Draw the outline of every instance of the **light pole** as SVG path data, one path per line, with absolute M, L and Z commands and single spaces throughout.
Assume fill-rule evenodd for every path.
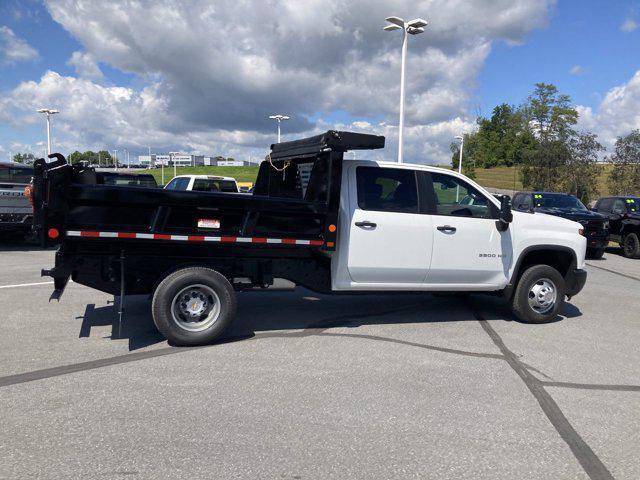
M 271 119 L 276 120 L 277 124 L 277 143 L 280 143 L 281 139 L 281 129 L 280 125 L 282 121 L 289 120 L 290 118 L 289 116 L 283 115 L 277 114 L 279 115 L 273 115 L 268 117 Z
M 463 135 L 461 136 L 456 136 L 455 139 L 460 140 L 460 149 L 459 158 L 458 173 L 461 174 L 462 172 L 463 151 L 464 141 L 464 137 Z M 459 199 L 459 186 L 457 186 L 456 193 L 456 201 L 460 200 Z
M 115 167 L 116 171 L 118 169 L 118 165 L 117 154 L 118 150 L 116 149 L 114 149 L 114 159 Z
M 407 46 L 407 34 L 416 35 L 424 32 L 424 28 L 428 23 L 424 20 L 419 18 L 406 22 L 402 19 L 396 16 L 386 17 L 386 21 L 390 23 L 383 28 L 386 31 L 391 31 L 401 29 L 403 30 L 403 38 L 401 58 L 400 104 L 398 135 L 398 163 L 403 163 L 403 139 L 404 117 L 405 89 L 405 70 Z
M 51 155 L 51 145 L 50 122 L 50 116 L 59 113 L 59 110 L 55 109 L 48 109 L 42 108 L 37 110 L 38 114 L 39 113 L 45 114 L 46 118 L 47 132 L 47 155 Z

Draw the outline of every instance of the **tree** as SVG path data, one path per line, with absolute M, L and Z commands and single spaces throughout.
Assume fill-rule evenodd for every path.
M 564 142 L 558 140 L 541 142 L 536 149 L 523 152 L 523 165 L 520 173 L 523 186 L 532 190 L 545 191 L 554 191 L 560 189 L 560 181 L 570 158 L 570 154 L 569 150 Z
M 83 154 L 77 150 L 68 155 L 67 159 L 70 164 L 75 164 L 81 162 L 83 159 Z
M 572 127 L 577 123 L 579 114 L 576 109 L 572 106 L 570 96 L 559 94 L 557 87 L 553 84 L 537 83 L 533 92 L 528 98 L 525 106 L 524 111 L 538 138 L 542 141 L 551 141 L 555 140 L 566 141 L 569 137 L 575 133 Z
M 640 130 L 635 130 L 625 136 L 618 137 L 616 141 L 614 153 L 611 157 L 606 160 L 613 165 L 608 177 L 608 184 L 610 192 L 615 195 L 640 195 Z
M 17 163 L 29 164 L 33 164 L 33 163 L 36 159 L 33 153 L 18 153 L 13 156 L 12 160 Z
M 586 205 L 590 204 L 591 199 L 598 195 L 598 179 L 603 167 L 598 164 L 599 154 L 605 148 L 596 140 L 597 136 L 593 133 L 581 132 L 571 137 L 568 142 L 568 147 L 569 155 L 563 169 L 558 186 L 565 192 L 575 195 Z

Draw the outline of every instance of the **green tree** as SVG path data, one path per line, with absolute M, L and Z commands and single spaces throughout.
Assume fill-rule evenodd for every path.
M 68 155 L 67 159 L 70 164 L 75 164 L 81 162 L 83 159 L 83 154 L 77 150 Z
M 524 110 L 527 118 L 538 138 L 542 141 L 552 141 L 556 140 L 565 141 L 572 135 L 575 134 L 573 127 L 577 122 L 579 114 L 571 102 L 571 98 L 567 95 L 559 94 L 557 87 L 553 84 L 537 83 L 533 92 L 528 98 Z
M 583 132 L 575 135 L 568 140 L 568 148 L 569 154 L 558 183 L 561 190 L 576 196 L 586 205 L 594 198 L 598 195 L 598 179 L 602 170 L 602 166 L 598 163 L 599 155 L 605 148 L 596 140 L 597 136 L 593 133 Z
M 640 195 L 640 130 L 635 130 L 625 136 L 622 136 L 617 138 L 613 155 L 606 160 L 613 165 L 608 177 L 608 185 L 611 193 L 617 195 Z
M 33 164 L 33 163 L 36 159 L 33 153 L 18 153 L 13 156 L 12 160 L 17 163 L 29 164 Z
M 524 152 L 523 157 L 523 164 L 520 173 L 523 186 L 532 190 L 547 191 L 554 191 L 559 190 L 562 176 L 569 161 L 570 155 L 569 150 L 564 142 L 558 140 L 541 142 L 536 149 Z

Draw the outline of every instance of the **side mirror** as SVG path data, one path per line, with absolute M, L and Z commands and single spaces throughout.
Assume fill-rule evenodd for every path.
M 511 209 L 511 198 L 507 195 L 503 195 L 501 198 L 501 202 L 498 220 L 496 223 L 497 229 L 500 231 L 505 231 L 508 227 L 509 223 L 511 223 L 513 219 L 513 215 Z

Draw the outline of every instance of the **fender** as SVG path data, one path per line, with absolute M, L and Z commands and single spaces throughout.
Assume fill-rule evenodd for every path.
M 566 246 L 549 244 L 542 244 L 538 245 L 533 245 L 525 248 L 520 254 L 514 266 L 514 269 L 511 275 L 509 282 L 503 291 L 503 295 L 507 298 L 511 298 L 519 277 L 521 264 L 525 257 L 531 252 L 536 251 L 550 250 L 570 254 L 572 259 L 567 273 L 571 271 L 577 266 L 577 256 L 575 251 L 571 248 Z

